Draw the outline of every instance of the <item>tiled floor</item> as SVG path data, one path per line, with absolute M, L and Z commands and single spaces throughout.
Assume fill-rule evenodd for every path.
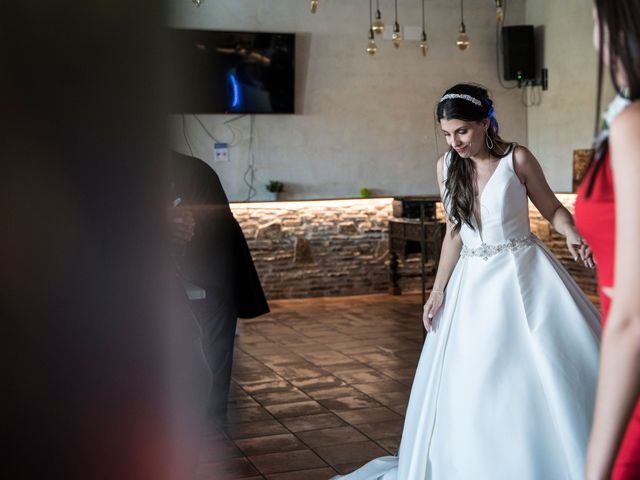
M 272 313 L 262 318 L 240 321 L 240 334 L 237 338 L 228 420 L 225 429 L 208 428 L 200 462 L 199 477 L 203 480 L 258 479 L 277 480 L 325 480 L 338 473 L 346 473 L 375 457 L 397 453 L 411 382 L 422 344 L 421 301 L 418 295 L 391 296 L 372 295 L 366 296 L 277 301 L 270 302 Z

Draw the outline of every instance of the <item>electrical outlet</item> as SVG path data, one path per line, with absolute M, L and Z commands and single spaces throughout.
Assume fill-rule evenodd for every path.
M 228 143 L 214 143 L 214 162 L 229 162 L 228 149 Z

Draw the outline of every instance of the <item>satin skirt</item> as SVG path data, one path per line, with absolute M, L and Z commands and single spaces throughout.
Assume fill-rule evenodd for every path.
M 519 250 L 502 252 L 485 260 L 479 257 L 461 257 L 449 281 L 443 305 L 434 319 L 434 331 L 427 336 L 413 383 L 398 456 L 381 457 L 350 474 L 333 478 L 347 480 L 581 480 L 594 404 L 598 369 L 600 326 L 598 311 L 543 243 L 536 239 L 533 245 Z

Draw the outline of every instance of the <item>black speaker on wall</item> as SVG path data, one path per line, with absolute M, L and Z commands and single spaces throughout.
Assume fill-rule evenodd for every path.
M 502 42 L 504 74 L 504 81 L 516 80 L 520 81 L 527 80 L 533 80 L 536 78 L 535 69 L 535 51 L 534 28 L 532 25 L 522 25 L 520 26 L 508 26 L 502 28 Z

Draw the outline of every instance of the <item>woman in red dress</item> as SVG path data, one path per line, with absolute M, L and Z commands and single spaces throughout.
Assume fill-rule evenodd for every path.
M 586 476 L 587 480 L 623 480 L 640 479 L 640 325 L 640 100 L 640 0 L 596 0 L 594 11 L 594 42 L 600 57 L 598 105 L 600 101 L 603 64 L 609 67 L 614 85 L 619 94 L 610 107 L 605 118 L 605 128 L 596 143 L 596 155 L 580 189 L 576 206 L 576 220 L 583 236 L 592 249 L 598 270 L 604 329 L 601 347 L 601 363 L 593 427 L 587 455 Z

